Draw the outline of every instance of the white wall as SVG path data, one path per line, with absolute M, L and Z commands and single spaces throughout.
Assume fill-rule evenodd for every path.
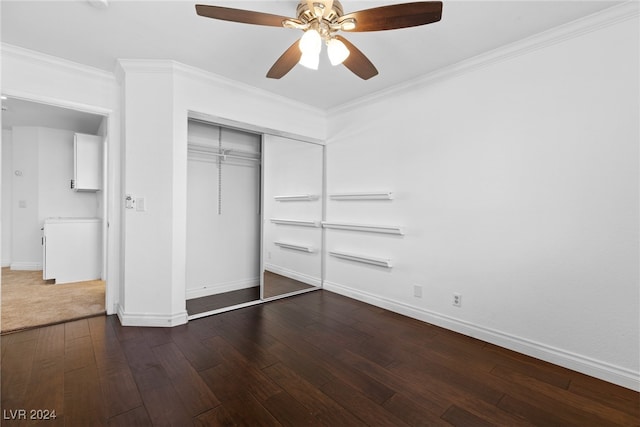
M 170 72 L 149 72 L 128 69 L 122 80 L 124 107 L 122 111 L 125 125 L 123 133 L 124 153 L 124 176 L 125 192 L 134 198 L 145 198 L 145 211 L 126 209 L 124 227 L 124 287 L 119 304 L 120 320 L 126 325 L 135 325 L 142 319 L 154 319 L 167 326 L 186 322 L 186 312 L 183 308 L 173 311 L 171 294 L 173 261 L 173 193 L 172 179 L 173 171 L 172 76 Z
M 12 201 L 13 187 L 12 185 L 13 181 L 14 171 L 12 167 L 12 133 L 10 130 L 2 129 L 2 170 L 1 193 L 1 208 L 2 228 L 1 232 L 2 240 L 1 253 L 2 267 L 9 267 L 11 260 L 12 230 L 12 209 L 13 205 Z
M 11 230 L 8 234 L 11 245 L 2 255 L 10 262 L 12 269 L 26 269 L 37 270 L 42 268 L 41 228 L 46 218 L 53 217 L 96 217 L 98 213 L 98 193 L 85 193 L 77 192 L 70 188 L 70 181 L 73 177 L 73 132 L 39 127 L 14 127 L 7 142 L 13 146 L 12 156 L 4 159 L 5 168 L 9 171 L 19 171 L 19 175 L 12 173 L 6 176 L 11 187 L 4 196 L 12 212 L 5 217 L 6 228 Z
M 274 224 L 271 219 L 288 219 L 308 221 L 316 221 L 319 226 L 322 219 L 323 173 L 323 146 L 266 134 L 264 141 L 264 219 L 263 261 L 265 270 L 270 271 L 315 286 L 321 286 L 322 258 L 322 228 Z M 316 200 L 302 201 L 276 201 L 275 196 L 306 195 L 316 195 Z M 313 252 L 299 251 L 275 246 L 274 241 L 312 248 Z
M 259 286 L 260 254 L 260 162 L 228 158 L 218 165 L 218 157 L 190 151 L 188 162 L 186 276 L 186 298 L 191 299 L 251 287 Z M 189 121 L 189 142 L 217 149 L 219 138 L 224 149 L 240 150 L 259 160 L 261 151 L 261 135 L 248 133 L 197 122 Z
M 39 179 L 38 175 L 39 169 L 39 129 L 35 127 L 18 127 L 13 129 L 12 135 L 13 155 L 9 167 L 18 172 L 12 176 L 12 212 L 11 216 L 12 222 L 12 245 L 10 255 L 12 269 L 38 270 L 42 268 L 42 252 L 40 242 L 41 235 L 39 221 L 39 194 L 38 187 Z
M 328 202 L 327 219 L 406 226 L 405 237 L 327 231 L 327 250 L 342 245 L 394 260 L 394 268 L 389 272 L 328 258 L 325 287 L 636 389 L 639 369 L 638 178 L 639 111 L 638 106 L 638 14 L 633 18 L 576 30 L 575 35 L 555 40 L 547 34 L 539 47 L 518 53 L 513 47 L 505 59 L 494 53 L 484 65 L 477 58 L 469 69 L 459 67 L 395 93 L 335 111 L 329 119 L 328 192 L 385 190 L 395 192 L 395 201 L 358 203 Z M 462 307 L 452 307 L 452 293 L 462 293 Z M 423 286 L 423 298 L 413 297 L 415 284 Z

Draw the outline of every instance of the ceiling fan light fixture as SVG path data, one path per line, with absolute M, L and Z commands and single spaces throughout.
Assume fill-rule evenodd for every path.
M 306 30 L 299 42 L 299 47 L 304 56 L 306 54 L 315 54 L 316 56 L 320 52 L 322 43 L 322 39 L 319 33 L 316 29 L 311 28 L 311 29 Z
M 342 21 L 339 24 L 340 29 L 344 31 L 351 31 L 355 29 L 356 27 L 356 23 L 355 19 L 351 18 L 347 18 Z
M 305 67 L 313 70 L 317 70 L 319 65 L 319 51 L 317 52 L 303 53 L 299 61 L 299 64 Z
M 349 50 L 342 41 L 334 38 L 329 41 L 327 45 L 327 53 L 331 64 L 335 66 L 343 63 L 347 59 L 350 54 Z

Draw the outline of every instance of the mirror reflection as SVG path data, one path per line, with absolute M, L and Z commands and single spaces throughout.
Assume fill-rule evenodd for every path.
M 322 234 L 321 223 L 323 211 L 322 206 L 323 180 L 323 146 L 271 135 L 265 135 L 263 148 L 264 176 L 263 255 L 263 290 L 262 297 L 266 299 L 281 295 L 302 292 L 321 286 L 322 258 Z

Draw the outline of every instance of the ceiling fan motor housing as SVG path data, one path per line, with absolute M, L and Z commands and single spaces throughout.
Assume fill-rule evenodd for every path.
M 316 19 L 316 12 L 310 9 L 308 0 L 301 0 L 297 7 L 297 16 L 299 20 L 307 23 Z M 333 0 L 332 9 L 327 13 L 323 13 L 323 19 L 331 23 L 335 23 L 338 18 L 343 15 L 343 9 L 341 4 L 338 0 Z M 317 8 L 323 10 L 326 5 L 322 2 L 310 2 Z

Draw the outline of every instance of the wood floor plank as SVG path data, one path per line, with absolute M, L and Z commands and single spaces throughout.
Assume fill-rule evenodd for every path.
M 106 416 L 109 418 L 132 410 L 142 405 L 142 400 L 131 371 L 128 365 L 120 363 L 112 363 L 99 368 L 99 379 L 103 396 Z
M 32 370 L 38 339 L 38 330 L 35 334 L 31 333 L 21 336 L 17 336 L 22 333 L 14 334 L 14 343 L 10 345 L 5 344 L 4 336 L 2 344 L 7 347 L 1 361 L 1 365 L 2 373 L 0 377 L 1 383 L 0 393 L 1 397 L 1 405 L 3 409 L 13 410 L 25 408 L 25 399 L 26 391 L 32 376 Z
M 568 423 L 578 425 L 597 425 L 601 426 L 626 425 L 633 425 L 638 422 L 638 419 L 622 411 L 608 407 L 604 403 L 592 400 L 527 376 L 513 370 L 498 365 L 492 372 L 495 375 L 519 386 L 518 390 L 511 390 L 510 393 L 518 393 L 513 396 L 545 409 L 553 408 L 558 417 Z
M 65 348 L 64 367 L 65 371 L 69 371 L 82 368 L 89 366 L 96 366 L 96 361 L 93 349 L 93 344 L 90 336 L 83 336 L 70 340 L 65 340 Z
M 106 426 L 106 415 L 99 382 L 98 374 L 95 365 L 64 372 L 64 413 L 65 425 L 74 426 Z
M 172 342 L 178 346 L 180 350 L 196 371 L 201 371 L 215 366 L 222 362 L 223 358 L 216 352 L 209 351 L 204 345 L 200 333 L 193 334 L 198 329 L 194 328 L 184 328 L 181 326 L 176 328 L 172 328 Z M 214 336 L 214 334 L 205 334 L 204 339 Z
M 37 329 L 35 331 L 39 331 L 36 352 L 34 359 L 36 362 L 48 359 L 54 357 L 63 357 L 65 352 L 65 324 L 59 324 Z
M 113 326 L 112 322 L 108 321 L 109 317 L 103 316 L 88 318 L 88 323 L 95 356 L 97 365 L 100 366 L 110 363 L 126 363 L 127 361 Z
M 321 388 L 322 392 L 335 401 L 340 403 L 352 414 L 362 421 L 364 425 L 371 426 L 392 426 L 401 427 L 407 425 L 390 412 L 383 407 L 384 401 L 380 404 L 368 398 L 360 392 L 346 383 L 330 381 Z M 393 396 L 389 396 L 385 401 L 389 400 Z
M 187 360 L 176 345 L 173 342 L 166 344 L 153 347 L 154 353 L 167 374 L 184 406 L 190 415 L 195 416 L 214 408 L 220 404 L 220 402 L 204 382 L 197 372 Z
M 220 406 L 197 417 L 193 425 L 206 427 L 213 426 L 239 426 L 274 427 L 282 425 L 260 404 L 256 400 L 251 394 L 244 394 L 231 399 L 227 400 Z
M 330 381 L 335 379 L 334 375 L 322 366 L 322 362 L 316 357 L 312 357 L 298 346 L 294 344 L 289 344 L 294 346 L 293 348 L 280 342 L 269 347 L 269 351 L 277 357 L 279 361 L 283 363 L 307 381 L 319 388 L 320 388 Z
M 217 372 L 223 377 L 222 381 L 230 382 L 233 381 L 240 387 L 253 395 L 260 401 L 265 400 L 282 390 L 259 369 L 251 364 L 234 348 L 221 337 L 214 337 L 204 342 L 213 351 L 219 352 L 225 360 L 223 363 L 203 372 Z M 221 400 L 221 396 L 216 390 L 212 388 L 216 396 Z
M 558 416 L 553 410 L 555 408 L 546 408 L 532 405 L 525 401 L 507 395 L 499 402 L 498 407 L 504 411 L 524 419 L 530 420 L 533 425 L 536 425 L 548 427 L 565 427 L 569 425 L 568 421 Z
M 89 325 L 87 319 L 83 319 L 64 323 L 65 331 L 65 341 L 69 341 L 74 340 L 81 337 L 85 337 L 90 335 Z
M 640 394 L 631 390 L 584 375 L 576 373 L 572 378 L 569 388 L 571 392 L 589 399 L 604 403 L 608 406 L 624 412 L 640 420 Z
M 274 417 L 281 425 L 289 427 L 308 426 L 316 425 L 317 421 L 313 416 L 312 412 L 305 407 L 288 393 L 283 391 L 273 395 L 261 403 Z
M 174 425 L 178 426 L 190 424 L 192 419 L 191 415 L 185 407 L 177 392 L 163 367 L 158 362 L 145 369 L 138 368 L 132 371 L 144 405 L 147 410 L 149 417 L 154 425 Z
M 146 410 L 142 405 L 133 409 L 116 416 L 109 418 L 107 424 L 108 427 L 147 427 L 152 425 Z
M 125 355 L 111 323 L 107 321 L 107 317 L 95 317 L 88 319 L 88 321 L 99 378 L 105 405 L 106 416 L 110 418 L 130 411 L 141 406 L 142 401 Z
M 526 375 L 548 383 L 557 387 L 568 389 L 571 382 L 574 372 L 564 368 L 527 356 L 488 343 L 485 347 L 485 351 L 481 353 L 484 358 L 486 355 L 494 366 L 499 364 L 518 371 Z
M 455 405 L 453 405 L 443 414 L 442 419 L 454 426 L 463 426 L 486 427 L 493 427 L 493 424 Z
M 151 348 L 141 334 L 140 339 L 129 339 L 121 342 L 121 347 L 125 355 L 129 365 L 132 371 L 141 370 L 145 370 L 158 365 L 157 359 Z
M 424 406 L 422 401 L 410 399 L 401 393 L 398 393 L 385 402 L 383 406 L 386 410 L 400 419 L 406 424 L 412 426 L 437 427 L 442 426 L 450 427 L 450 424 L 441 419 L 440 414 L 433 412 Z
M 400 392 L 410 400 L 418 402 L 431 413 L 440 415 L 451 405 L 451 400 L 445 395 L 439 392 L 432 384 L 412 381 L 407 381 L 385 368 L 380 366 L 364 357 L 346 350 L 344 350 L 337 354 L 337 358 L 344 362 L 353 369 L 358 370 L 387 385 L 398 392 Z
M 321 333 L 309 334 L 310 325 L 298 332 L 290 330 L 283 333 L 289 337 L 284 339 L 290 348 L 315 361 L 316 365 L 324 371 L 328 373 L 327 377 L 338 379 L 349 384 L 376 402 L 381 403 L 395 393 L 393 389 L 361 372 L 352 370 L 341 362 L 336 360 L 333 355 L 342 349 L 345 343 L 343 337 L 334 340 L 334 334 L 338 334 L 337 325 L 331 321 L 332 328 Z M 288 323 L 285 319 L 289 320 L 293 319 L 293 311 L 289 311 L 286 317 L 277 319 L 285 328 Z M 283 334 L 278 336 L 283 341 Z M 361 339 L 367 338 L 356 334 Z
M 64 415 L 65 401 L 65 383 L 64 356 L 55 356 L 53 357 L 33 362 L 33 366 L 31 379 L 26 391 L 26 396 L 24 408 L 47 410 L 45 411 L 55 412 L 57 418 Z M 41 380 L 44 378 L 48 379 L 45 381 Z
M 264 372 L 274 381 L 284 389 L 289 390 L 291 395 L 311 412 L 323 425 L 350 426 L 362 425 L 362 421 L 353 415 L 321 391 L 300 377 L 284 365 L 279 363 L 264 369 Z
M 419 425 L 438 426 L 464 425 L 527 426 L 639 426 L 640 393 L 539 360 L 326 291 L 318 291 L 196 320 L 175 328 L 121 327 L 117 316 L 103 316 L 1 336 L 1 411 L 46 405 L 57 411 L 58 419 L 29 425 L 63 426 L 232 425 L 305 426 Z M 22 421 L 2 420 L 7 426 L 24 425 Z
M 278 342 L 265 331 L 256 328 L 256 320 L 255 316 L 245 316 L 242 318 L 237 318 L 220 328 L 218 333 L 230 344 L 250 363 L 259 368 L 266 367 L 279 361 L 266 349 L 273 343 Z M 250 309 L 249 312 L 253 313 L 256 311 Z

